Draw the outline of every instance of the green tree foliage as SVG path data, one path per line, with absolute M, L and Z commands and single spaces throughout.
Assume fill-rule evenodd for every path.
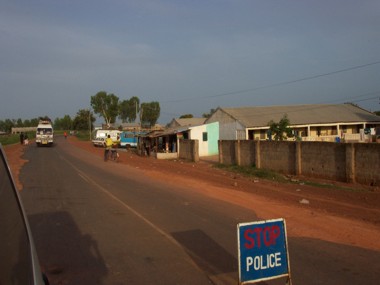
M 18 119 L 17 119 L 16 123 L 16 127 L 24 127 L 24 124 L 21 118 L 20 118 Z
M 108 94 L 104 91 L 101 91 L 96 94 L 97 95 L 91 96 L 91 105 L 95 113 L 99 115 L 104 118 L 106 124 L 109 126 L 116 121 L 116 117 L 118 116 L 119 108 L 119 98 L 113 94 Z
M 70 116 L 68 115 L 66 115 L 62 118 L 56 118 L 54 122 L 54 128 L 57 130 L 71 130 L 72 128 L 73 122 Z
M 140 102 L 139 98 L 134 96 L 135 97 L 132 97 L 128 100 L 123 100 L 119 105 L 119 117 L 122 121 L 123 123 L 127 122 L 132 123 L 130 122 L 135 122 L 136 119 L 140 109 Z
M 143 103 L 141 104 L 140 113 L 140 121 L 142 125 L 151 127 L 155 125 L 160 115 L 160 107 L 159 102 L 153 101 L 154 102 L 147 103 Z
M 96 120 L 96 119 L 91 112 L 87 109 L 80 109 L 77 113 L 77 114 L 72 123 L 72 126 L 74 130 L 89 130 L 90 128 L 93 129 L 93 124 Z
M 268 123 L 269 129 L 269 133 L 270 139 L 273 134 L 276 141 L 282 141 L 288 138 L 293 136 L 291 127 L 289 129 L 290 122 L 287 116 L 287 114 L 285 114 L 279 122 L 275 122 L 272 120 Z
M 26 127 L 31 127 L 32 125 L 31 126 L 31 121 L 27 119 L 25 121 L 24 119 L 23 126 Z
M 380 116 L 380 109 L 379 111 L 375 111 L 374 114 L 377 114 L 375 115 Z
M 4 121 L 0 121 L 0 130 L 4 132 L 9 133 L 11 132 L 12 127 L 15 127 L 15 123 L 14 120 L 6 119 Z
M 39 119 L 38 118 L 34 118 L 30 120 L 30 127 L 32 127 L 36 126 L 37 128 L 39 121 Z
M 180 119 L 185 118 L 191 118 L 195 117 L 191 114 L 186 114 L 182 115 L 179 117 Z
M 11 131 L 12 127 L 37 127 L 39 120 L 38 118 L 34 118 L 29 120 L 27 119 L 23 121 L 20 119 L 15 120 L 13 119 L 0 120 L 0 131 L 8 133 L 12 132 Z

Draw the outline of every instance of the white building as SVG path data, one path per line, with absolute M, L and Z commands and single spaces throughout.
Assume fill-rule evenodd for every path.
M 205 123 L 219 122 L 219 140 L 268 140 L 269 121 L 279 122 L 286 114 L 290 122 L 290 127 L 300 139 L 310 141 L 335 141 L 337 137 L 350 141 L 362 141 L 365 130 L 373 129 L 380 126 L 380 117 L 370 112 L 352 104 L 332 104 L 328 105 L 318 104 L 310 105 L 271 106 L 259 107 L 218 108 Z

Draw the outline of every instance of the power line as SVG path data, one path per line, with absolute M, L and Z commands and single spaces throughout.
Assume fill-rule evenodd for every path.
M 350 97 L 346 97 L 338 99 L 331 100 L 322 102 L 321 104 L 327 103 L 340 102 L 346 101 L 349 100 L 353 102 L 356 102 L 365 101 L 378 98 L 380 94 L 380 91 L 374 91 L 376 92 L 371 92 L 362 94 L 357 96 Z M 371 96 L 374 95 L 378 95 L 378 96 L 366 98 L 359 100 L 352 100 L 354 99 L 367 96 Z
M 197 96 L 174 100 L 162 101 L 162 103 L 170 103 L 181 102 L 190 100 L 194 99 L 207 98 L 213 98 L 239 94 L 255 91 L 269 88 L 292 84 L 295 83 L 314 79 L 328 76 L 349 71 L 353 70 L 360 69 L 370 66 L 380 64 L 380 60 L 375 62 L 369 63 L 361 65 L 351 67 L 339 70 L 329 72 L 315 75 L 301 78 L 293 80 L 276 83 L 257 87 L 229 92 L 212 95 L 205 96 L 201 97 Z

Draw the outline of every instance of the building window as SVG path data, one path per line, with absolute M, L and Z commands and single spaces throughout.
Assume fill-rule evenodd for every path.
M 265 140 L 266 139 L 267 131 L 268 130 L 260 130 L 260 140 Z
M 207 132 L 203 132 L 202 134 L 203 138 L 203 141 L 208 141 L 208 133 Z

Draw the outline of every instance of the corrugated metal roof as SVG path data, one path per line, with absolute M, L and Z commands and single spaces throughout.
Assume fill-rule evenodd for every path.
M 230 108 L 219 108 L 223 111 L 228 114 L 248 128 L 251 127 L 256 127 L 267 126 L 271 120 L 279 122 L 286 113 L 291 125 L 317 124 L 338 123 L 363 122 L 380 122 L 380 117 L 359 107 L 349 104 L 332 104 L 330 105 L 324 104 L 313 105 L 300 105 L 278 106 L 263 106 Z
M 181 126 L 192 126 L 201 125 L 205 123 L 206 118 L 178 118 L 174 120 Z
M 189 129 L 189 127 L 184 126 L 179 126 L 177 127 L 170 128 L 160 131 L 156 131 L 148 133 L 144 135 L 141 136 L 144 137 L 151 137 L 151 138 L 155 137 L 159 137 L 171 135 L 174 135 L 178 133 L 188 131 Z

